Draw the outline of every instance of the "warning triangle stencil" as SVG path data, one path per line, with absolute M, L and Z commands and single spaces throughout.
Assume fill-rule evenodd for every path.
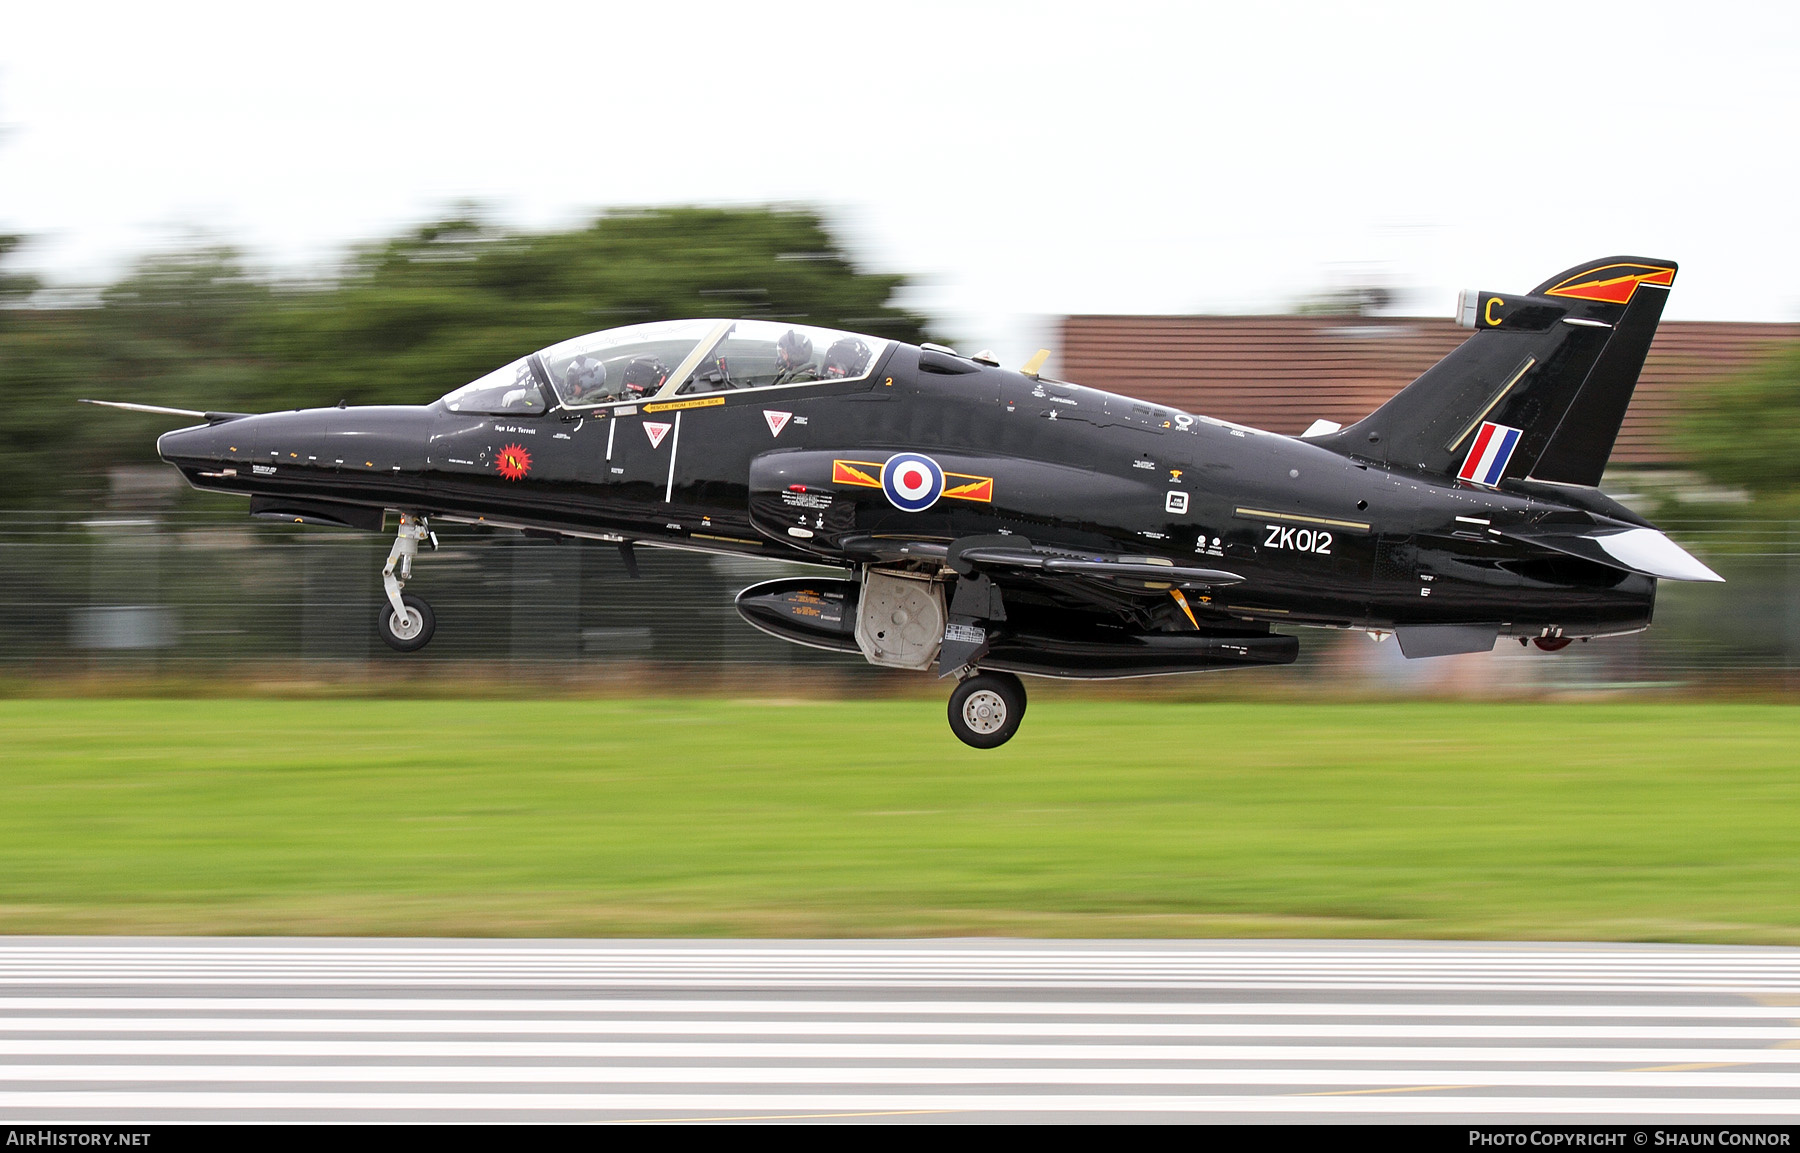
M 667 423 L 644 422 L 643 427 L 653 448 L 659 447 L 661 442 L 673 426 Z
M 771 410 L 762 410 L 773 437 L 778 437 L 792 416 L 791 412 L 782 412 Z

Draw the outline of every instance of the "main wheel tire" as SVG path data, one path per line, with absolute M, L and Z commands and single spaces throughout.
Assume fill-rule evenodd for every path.
M 1026 694 L 1018 678 L 1008 673 L 983 672 L 963 680 L 952 693 L 948 705 L 948 717 L 951 729 L 958 739 L 974 748 L 991 749 L 1006 743 L 1016 732 L 1025 712 Z
M 1028 696 L 1024 685 L 1020 678 L 1013 674 L 1004 672 L 991 672 L 987 674 L 999 678 L 1003 678 L 1012 685 L 1018 696 L 1018 719 L 1021 724 L 1028 710 Z
M 404 593 L 402 599 L 408 614 L 403 621 L 389 602 L 383 600 L 378 611 L 377 630 L 384 642 L 399 652 L 412 652 L 423 648 L 431 640 L 435 627 L 434 612 L 422 598 Z

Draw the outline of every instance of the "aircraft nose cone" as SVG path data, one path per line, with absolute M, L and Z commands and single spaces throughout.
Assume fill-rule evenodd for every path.
M 166 462 L 176 464 L 182 461 L 215 461 L 223 458 L 228 447 L 226 436 L 230 421 L 223 425 L 206 425 L 175 430 L 162 434 L 157 441 L 157 453 Z

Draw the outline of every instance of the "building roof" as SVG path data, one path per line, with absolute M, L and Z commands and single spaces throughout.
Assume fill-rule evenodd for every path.
M 1368 414 L 1472 334 L 1447 318 L 1370 318 L 1351 316 L 1163 316 L 1081 315 L 1062 321 L 1059 375 L 1071 381 L 1289 435 L 1297 435 L 1319 417 L 1347 425 Z M 1713 382 L 1729 378 L 1800 337 L 1800 324 L 1735 323 L 1666 321 L 1660 325 L 1612 456 L 1616 464 L 1671 464 L 1682 460 L 1670 436 L 1685 397 Z

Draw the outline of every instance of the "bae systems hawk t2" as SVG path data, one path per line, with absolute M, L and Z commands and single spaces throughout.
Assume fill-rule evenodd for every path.
M 1673 261 L 1614 256 L 1565 270 L 1526 293 L 1465 292 L 1458 309 L 1473 336 L 1370 415 L 1345 429 L 1320 421 L 1302 437 L 1279 435 L 1042 377 L 1043 353 L 1018 372 L 946 349 L 768 320 L 688 320 L 643 324 L 578 337 L 525 356 L 426 405 L 311 409 L 253 415 L 161 409 L 202 422 L 161 436 L 157 451 L 196 487 L 249 496 L 251 515 L 377 531 L 399 514 L 377 629 L 396 650 L 421 649 L 435 628 L 430 606 L 404 588 L 433 519 L 617 542 L 630 568 L 635 544 L 771 557 L 839 570 L 757 584 L 736 597 L 745 621 L 782 639 L 957 680 L 947 710 L 954 734 L 973 747 L 998 747 L 1016 732 L 1027 703 L 1019 676 L 1110 678 L 1292 663 L 1299 650 L 1293 626 L 1392 633 L 1407 658 L 1490 650 L 1501 636 L 1549 649 L 1648 627 L 1658 579 L 1714 581 L 1718 576 L 1598 486 L 1677 270 Z

